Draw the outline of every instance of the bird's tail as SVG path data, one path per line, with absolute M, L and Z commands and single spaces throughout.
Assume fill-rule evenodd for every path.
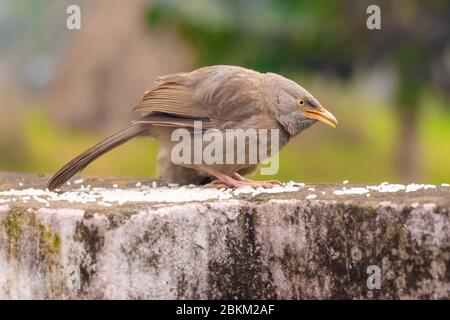
M 57 172 L 52 177 L 47 183 L 47 187 L 49 190 L 53 190 L 66 182 L 74 175 L 86 167 L 90 163 L 107 152 L 137 136 L 143 134 L 146 130 L 143 126 L 135 125 L 122 130 L 107 138 L 80 154 L 65 165 Z

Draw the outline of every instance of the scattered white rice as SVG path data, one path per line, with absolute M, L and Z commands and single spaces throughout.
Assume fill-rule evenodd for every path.
M 84 180 L 82 179 L 76 179 L 78 180 L 74 180 L 73 183 L 75 184 L 79 184 L 83 183 Z
M 346 184 L 350 183 L 349 182 L 349 180 L 345 180 L 341 183 Z
M 292 181 L 290 181 L 286 184 L 300 187 L 305 187 L 305 183 L 303 183 L 295 182 L 291 180 Z
M 253 196 L 255 196 L 262 193 L 276 193 L 291 192 L 298 191 L 300 188 L 294 184 L 288 183 L 286 184 L 280 185 L 276 185 L 270 188 L 265 188 L 267 189 L 260 187 L 256 188 L 256 189 L 249 186 L 242 187 L 232 190 L 234 189 L 219 189 L 223 192 L 227 193 L 231 191 L 232 195 L 236 196 L 240 194 L 250 194 Z
M 394 193 L 403 190 L 405 190 L 405 186 L 401 184 L 390 184 L 384 183 L 376 187 L 375 188 L 376 191 L 384 193 L 388 192 L 389 193 Z
M 373 186 L 359 187 L 348 188 L 344 187 L 342 189 L 333 191 L 333 194 L 338 195 L 368 194 L 371 191 L 375 191 L 381 193 L 396 193 L 402 191 L 406 192 L 406 193 L 418 191 L 422 189 L 433 189 L 437 187 L 435 185 L 425 184 L 410 184 L 406 185 L 400 184 L 390 184 L 386 182 L 381 183 L 383 184 Z
M 444 187 L 450 187 L 450 184 L 446 183 L 442 183 L 441 186 Z
M 14 189 L 0 192 L 0 204 L 15 201 L 17 196 L 24 202 L 32 199 L 46 206 L 50 206 L 51 202 L 65 201 L 65 202 L 82 204 L 91 203 L 95 203 L 107 207 L 117 204 L 121 205 L 126 203 L 145 202 L 159 203 L 168 202 L 177 202 L 200 201 L 216 199 L 223 200 L 229 199 L 240 194 L 248 194 L 252 196 L 265 193 L 278 193 L 299 191 L 299 187 L 289 183 L 266 189 L 246 187 L 235 189 L 219 189 L 196 187 L 183 186 L 175 188 L 173 187 L 156 187 L 140 186 L 139 188 L 125 189 L 121 189 L 115 184 L 113 189 L 109 188 L 94 188 L 90 189 L 84 188 L 75 189 L 62 193 L 58 193 L 47 190 L 30 188 L 18 190 Z
M 435 185 L 425 184 L 408 184 L 406 187 L 405 193 L 406 192 L 412 192 L 417 191 L 423 189 L 427 190 L 428 189 L 435 189 L 436 187 Z
M 13 189 L 6 191 L 0 191 L 0 204 L 5 203 L 19 201 L 26 203 L 33 200 L 46 206 L 50 206 L 50 203 L 61 201 L 84 204 L 89 203 L 95 203 L 107 207 L 118 204 L 141 202 L 163 203 L 164 202 L 182 202 L 212 200 L 214 199 L 223 200 L 229 199 L 239 195 L 255 196 L 259 194 L 266 194 L 290 192 L 294 192 L 299 190 L 306 185 L 302 183 L 297 183 L 292 181 L 281 185 L 277 185 L 267 189 L 261 188 L 244 187 L 236 189 L 218 189 L 198 187 L 193 185 L 185 186 L 179 186 L 176 184 L 158 187 L 157 181 L 153 181 L 151 186 L 143 185 L 140 182 L 136 183 L 136 188 L 126 189 L 119 188 L 118 184 L 113 184 L 113 188 L 103 188 L 80 185 L 78 189 L 74 189 L 63 193 L 57 193 L 47 190 L 30 188 L 24 189 Z M 370 185 L 359 187 L 345 187 L 331 191 L 335 196 L 350 195 L 364 195 L 369 198 L 374 192 L 383 193 L 391 193 L 402 192 L 407 193 L 422 190 L 434 189 L 437 186 L 428 184 L 391 184 L 384 182 L 379 185 Z M 315 187 L 310 187 L 306 190 L 313 192 L 305 196 L 306 199 L 313 199 L 317 198 Z M 325 195 L 327 192 L 321 190 L 321 195 Z M 81 184 L 77 181 L 73 181 L 74 184 Z M 442 184 L 442 186 L 450 186 L 448 185 Z
M 41 203 L 46 204 L 49 202 L 45 199 L 37 196 L 33 196 L 33 199 L 38 202 Z
M 363 194 L 367 193 L 370 191 L 366 189 L 368 188 L 357 187 L 353 187 L 355 188 L 351 188 L 347 189 L 347 188 L 340 190 L 335 190 L 333 193 L 333 194 L 338 195 L 348 195 Z

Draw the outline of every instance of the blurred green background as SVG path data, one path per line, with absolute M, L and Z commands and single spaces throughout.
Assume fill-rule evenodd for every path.
M 447 0 L 369 1 L 352 0 L 280 1 L 271 0 L 253 1 L 236 0 L 140 1 L 0 0 L 0 171 L 53 172 L 75 155 L 116 130 L 126 126 L 133 115 L 128 112 L 159 75 L 215 64 L 234 64 L 265 72 L 277 72 L 298 82 L 320 100 L 339 120 L 339 128 L 333 129 L 317 124 L 303 133 L 281 151 L 278 178 L 285 181 L 328 182 L 347 180 L 354 182 L 413 182 L 441 183 L 450 181 L 450 106 L 449 101 L 450 75 L 450 4 Z M 157 141 L 137 139 L 109 153 L 88 167 L 84 172 L 91 175 L 151 177 L 157 174 Z M 66 7 L 75 3 L 81 7 L 81 30 L 68 30 Z M 381 8 L 381 30 L 368 30 L 366 7 L 375 3 Z

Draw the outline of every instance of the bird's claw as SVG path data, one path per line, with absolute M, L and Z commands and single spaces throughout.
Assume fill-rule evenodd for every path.
M 282 183 L 277 180 L 257 181 L 251 180 L 244 177 L 236 173 L 232 177 L 228 177 L 228 175 L 226 179 L 217 179 L 206 185 L 204 187 L 213 188 L 218 188 L 216 189 L 225 188 L 236 188 L 249 186 L 255 188 L 261 187 L 264 188 L 270 188 L 275 185 L 279 185 Z

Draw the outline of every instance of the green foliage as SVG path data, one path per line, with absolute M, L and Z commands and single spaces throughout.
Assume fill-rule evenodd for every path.
M 176 1 L 155 0 L 148 12 L 148 23 L 154 27 L 158 26 L 174 29 L 190 42 L 197 54 L 199 65 L 224 64 L 236 64 L 263 71 L 282 72 L 287 75 L 300 72 L 329 73 L 345 78 L 349 76 L 354 69 L 362 65 L 370 67 L 377 63 L 391 63 L 397 66 L 400 82 L 398 95 L 400 107 L 409 106 L 415 110 L 422 87 L 427 86 L 433 79 L 430 71 L 434 62 L 444 55 L 446 47 L 441 44 L 450 38 L 448 19 L 442 12 L 448 11 L 449 5 L 442 1 L 423 2 L 419 1 L 405 2 L 401 5 L 404 9 L 391 3 L 376 2 L 382 9 L 382 31 L 369 31 L 366 27 L 366 9 L 372 2 L 359 0 L 337 1 L 330 0 L 308 1 L 293 0 L 285 1 L 268 0 L 264 1 L 250 1 L 240 0 L 224 1 L 216 0 Z M 429 20 L 433 20 L 433 29 L 429 28 Z M 440 92 L 446 95 L 446 89 Z
M 32 109 L 25 115 L 24 122 L 24 154 L 25 163 L 16 162 L 12 166 L 11 170 L 21 171 L 42 172 L 53 172 L 79 153 L 98 142 L 101 139 L 105 137 L 98 134 L 81 132 L 70 132 L 55 128 L 44 114 L 36 109 Z M 156 156 L 159 146 L 159 142 L 154 140 L 146 139 L 136 139 L 112 151 L 96 161 L 85 170 L 87 174 L 110 175 L 144 176 L 152 176 L 156 175 Z
M 237 64 L 255 68 L 264 71 L 288 70 L 302 62 L 306 66 L 318 65 L 318 61 L 331 60 L 342 63 L 345 58 L 345 48 L 340 45 L 346 41 L 346 33 L 340 32 L 344 27 L 341 11 L 337 10 L 337 3 L 328 1 L 267 1 L 257 2 L 235 1 L 197 1 L 198 8 L 190 3 L 179 1 L 158 1 L 149 9 L 148 20 L 153 27 L 161 25 L 177 30 L 192 43 L 202 65 L 215 64 Z

